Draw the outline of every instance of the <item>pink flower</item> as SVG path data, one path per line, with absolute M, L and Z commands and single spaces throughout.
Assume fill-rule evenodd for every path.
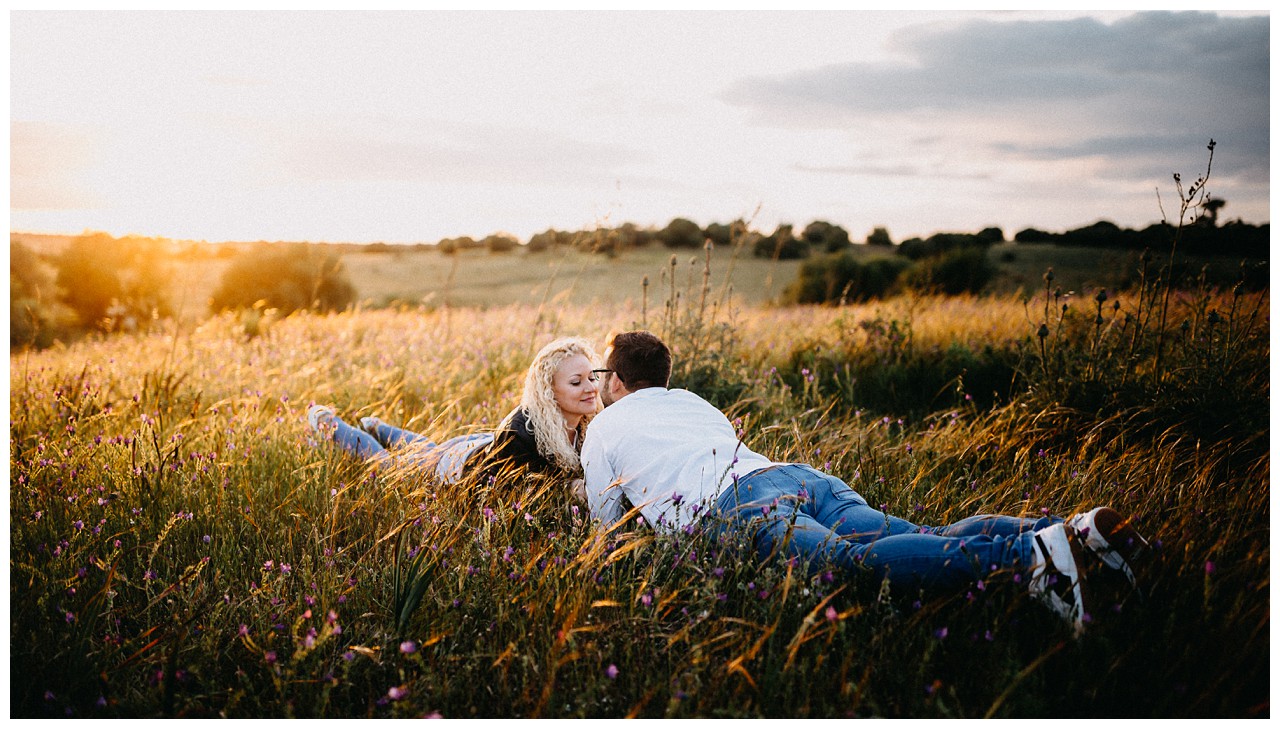
M 828 621 L 834 622 L 838 617 L 838 613 L 836 609 L 832 606 L 828 606 L 825 612 L 825 616 Z
M 399 700 L 403 698 L 408 694 L 407 690 L 399 686 L 394 686 L 389 689 L 387 694 L 390 699 L 395 700 Z
M 605 675 L 610 679 L 616 679 L 619 672 L 618 668 L 614 664 L 610 664 L 605 671 Z
M 405 654 L 412 654 L 417 652 L 417 644 L 413 641 L 405 641 L 400 644 L 400 651 Z

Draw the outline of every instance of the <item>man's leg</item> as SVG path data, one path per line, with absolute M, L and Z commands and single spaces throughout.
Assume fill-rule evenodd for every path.
M 1014 568 L 1026 571 L 1033 566 L 1032 532 L 1018 531 L 1011 536 L 978 534 L 966 537 L 922 533 L 916 525 L 876 510 L 839 479 L 804 466 L 785 466 L 749 475 L 738 487 L 739 502 L 735 520 L 753 527 L 757 552 L 763 557 L 774 555 L 795 556 L 808 560 L 814 570 L 829 562 L 851 572 L 868 567 L 878 579 L 888 578 L 894 590 L 959 590 L 998 569 Z M 974 521 L 964 527 L 976 530 L 982 522 Z
M 941 536 L 958 537 L 968 537 L 981 535 L 1009 537 L 1028 532 L 1033 532 L 1063 521 L 1059 516 L 1045 516 L 1035 519 L 998 515 L 976 515 L 961 520 L 949 525 L 922 528 L 925 532 Z

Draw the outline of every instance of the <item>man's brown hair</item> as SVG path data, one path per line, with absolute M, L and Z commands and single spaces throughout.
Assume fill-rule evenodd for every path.
M 611 349 L 606 365 L 630 392 L 650 387 L 666 387 L 669 381 L 672 365 L 672 355 L 666 344 L 654 334 L 643 330 L 616 333 L 610 340 L 608 345 Z

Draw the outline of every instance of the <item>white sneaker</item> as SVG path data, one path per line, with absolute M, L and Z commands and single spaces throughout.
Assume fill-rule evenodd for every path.
M 1136 587 L 1137 581 L 1130 564 L 1149 546 L 1147 542 L 1125 518 L 1109 507 L 1098 507 L 1089 512 L 1071 517 L 1066 523 L 1077 534 L 1083 542 L 1106 566 L 1123 574 L 1131 586 Z
M 1060 616 L 1072 623 L 1077 636 L 1083 633 L 1087 616 L 1083 586 L 1083 549 L 1073 529 L 1065 523 L 1058 523 L 1037 531 L 1033 535 L 1035 561 L 1029 586 L 1030 593 Z
M 313 431 L 319 434 L 323 429 L 328 430 L 332 430 L 332 425 L 336 417 L 334 410 L 327 406 L 317 405 L 313 405 L 308 408 L 307 417 L 309 425 Z
M 377 427 L 384 424 L 378 417 L 362 417 L 359 422 L 362 430 L 376 437 L 377 433 L 376 432 Z

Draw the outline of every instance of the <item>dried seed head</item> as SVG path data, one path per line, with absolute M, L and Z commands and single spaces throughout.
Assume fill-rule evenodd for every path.
M 1042 323 L 1039 328 L 1037 332 L 1037 336 L 1042 340 L 1049 335 L 1049 329 L 1046 323 Z

